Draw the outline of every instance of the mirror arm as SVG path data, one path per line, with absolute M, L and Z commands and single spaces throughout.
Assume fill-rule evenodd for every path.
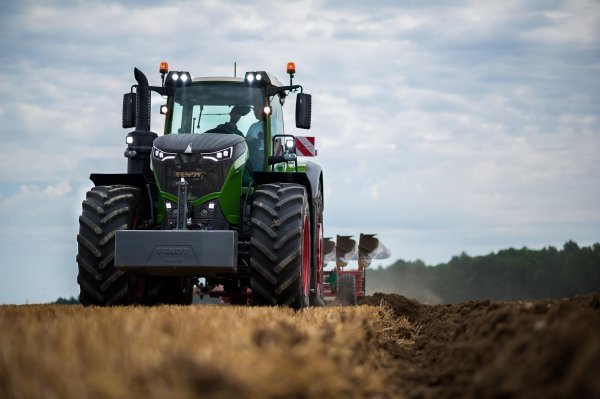
M 154 86 L 150 86 L 149 89 L 157 93 L 162 96 L 170 96 L 174 94 L 174 90 L 173 87 L 163 87 L 165 86 L 160 87 Z
M 281 92 L 286 91 L 295 91 L 299 89 L 300 89 L 301 94 L 303 91 L 303 87 L 300 85 L 292 85 L 288 86 L 284 86 L 278 87 L 272 86 L 268 88 L 267 93 L 268 96 L 271 97 Z

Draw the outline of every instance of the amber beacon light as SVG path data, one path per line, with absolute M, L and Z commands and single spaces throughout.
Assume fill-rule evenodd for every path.
M 287 65 L 287 73 L 292 75 L 295 74 L 295 63 L 293 62 L 288 62 Z
M 292 84 L 293 78 L 296 71 L 294 62 L 288 62 L 287 65 L 287 72 L 290 76 L 290 87 Z
M 162 74 L 166 74 L 168 72 L 169 68 L 168 62 L 164 62 L 164 61 L 160 63 L 159 68 L 159 72 Z

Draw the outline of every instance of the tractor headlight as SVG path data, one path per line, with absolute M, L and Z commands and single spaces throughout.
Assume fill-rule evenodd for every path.
M 153 158 L 162 162 L 168 160 L 173 159 L 177 156 L 176 155 L 175 153 L 171 153 L 165 152 L 153 146 L 152 155 Z
M 262 71 L 257 71 L 255 72 L 246 72 L 245 77 L 245 83 L 249 85 L 251 85 L 255 84 L 261 86 L 268 85 L 271 83 L 269 75 L 266 72 Z
M 129 135 L 126 138 L 126 144 L 130 145 L 133 144 L 133 137 Z
M 178 87 L 189 86 L 191 83 L 191 77 L 189 73 L 184 71 L 172 71 L 167 74 L 165 81 L 165 86 L 173 86 Z
M 229 147 L 229 148 L 222 150 L 210 153 L 201 153 L 202 160 L 203 159 L 208 159 L 214 161 L 219 161 L 231 159 L 231 158 L 233 154 L 233 147 Z

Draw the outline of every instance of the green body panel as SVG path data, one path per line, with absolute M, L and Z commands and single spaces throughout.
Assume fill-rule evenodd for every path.
M 219 204 L 226 220 L 232 224 L 240 224 L 240 200 L 242 192 L 242 180 L 244 168 L 249 156 L 246 150 L 243 155 L 236 160 L 230 170 L 223 186 L 219 198 Z
M 293 173 L 302 173 L 306 172 L 306 165 L 307 164 L 298 162 L 298 166 L 297 171 L 294 162 L 291 162 L 287 163 L 282 163 L 275 165 L 274 171 L 278 172 Z

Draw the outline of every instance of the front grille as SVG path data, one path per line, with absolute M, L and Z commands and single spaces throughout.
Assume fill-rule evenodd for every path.
M 161 190 L 177 196 L 178 188 L 177 183 L 183 177 L 189 184 L 190 189 L 189 194 L 189 199 L 193 201 L 205 195 L 212 193 L 221 191 L 223 185 L 234 160 L 219 161 L 217 162 L 210 160 L 201 158 L 200 154 L 175 154 L 172 158 L 165 160 L 159 160 L 153 157 L 152 161 L 154 170 Z

